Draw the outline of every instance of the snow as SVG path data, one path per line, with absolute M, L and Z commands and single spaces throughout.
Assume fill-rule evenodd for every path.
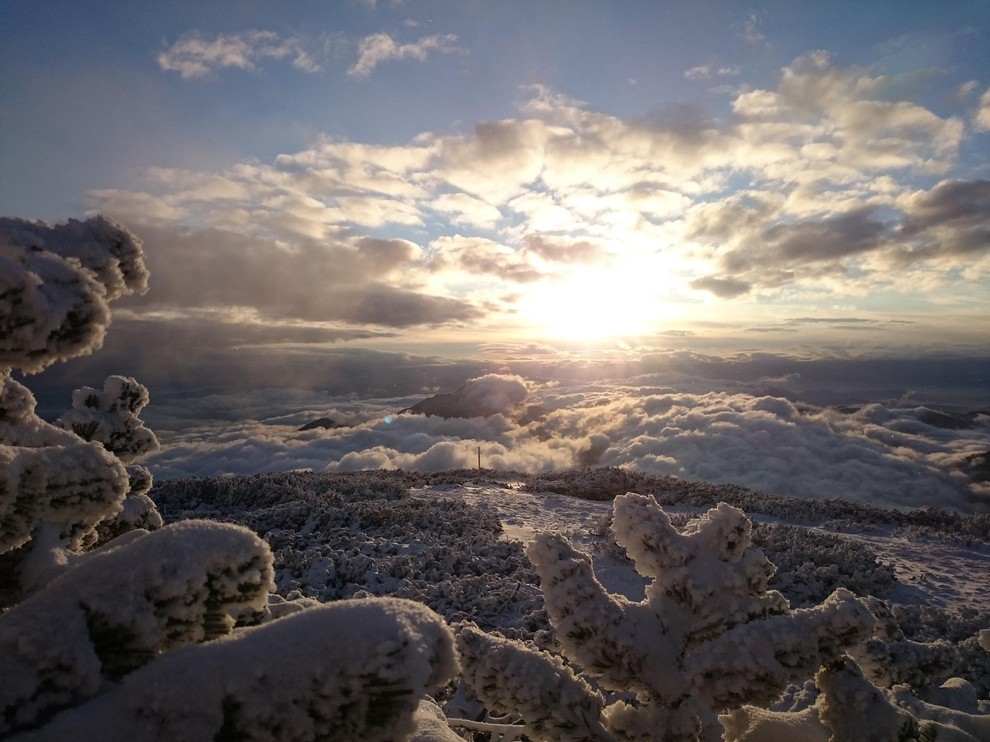
M 453 677 L 457 667 L 451 634 L 435 614 L 415 602 L 381 599 L 331 604 L 305 610 L 260 627 L 241 630 L 219 640 L 174 650 L 137 670 L 87 704 L 60 713 L 41 730 L 11 737 L 22 742 L 71 739 L 81 742 L 103 742 L 108 739 L 152 741 L 230 739 L 284 742 L 324 739 L 359 740 L 383 742 L 407 738 L 414 729 L 412 718 L 421 697 Z
M 339 474 L 300 473 L 164 481 L 152 490 L 166 518 L 205 517 L 228 519 L 250 526 L 274 545 L 276 584 L 283 597 L 271 606 L 274 613 L 308 595 L 325 600 L 376 595 L 398 595 L 426 603 L 454 625 L 470 619 L 488 636 L 494 631 L 542 649 L 561 651 L 547 620 L 545 597 L 534 587 L 538 580 L 523 553 L 541 544 L 559 551 L 565 538 L 577 551 L 560 553 L 581 569 L 583 583 L 610 595 L 605 602 L 621 613 L 646 596 L 646 579 L 635 571 L 658 572 L 630 559 L 612 538 L 612 514 L 617 472 L 597 469 L 563 472 L 552 481 L 545 476 L 493 471 L 453 471 L 432 474 L 386 471 Z M 984 568 L 990 552 L 986 516 L 960 516 L 928 512 L 886 511 L 841 501 L 811 501 L 773 497 L 737 488 L 687 483 L 663 477 L 636 477 L 636 487 L 663 502 L 663 512 L 678 533 L 674 562 L 701 558 L 692 538 L 708 544 L 722 556 L 704 569 L 738 569 L 752 581 L 761 562 L 746 547 L 749 538 L 780 568 L 766 586 L 782 590 L 793 606 L 807 606 L 806 630 L 781 628 L 775 641 L 784 655 L 775 659 L 761 651 L 770 647 L 755 627 L 750 639 L 725 639 L 724 656 L 741 657 L 748 650 L 789 677 L 811 672 L 814 652 L 836 652 L 828 633 L 859 631 L 863 617 L 846 596 L 819 604 L 842 586 L 891 601 L 889 619 L 898 632 L 874 648 L 901 663 L 928 662 L 919 651 L 932 653 L 929 699 L 946 676 L 967 677 L 981 699 L 990 691 L 990 656 L 980 648 L 980 630 L 990 626 Z M 746 708 L 725 719 L 743 740 L 751 727 L 769 735 L 782 724 L 802 722 L 800 733 L 821 740 L 821 724 L 805 703 L 794 706 L 792 718 Z M 613 724 L 686 724 L 685 719 L 644 716 L 643 709 L 613 705 L 604 716 Z M 649 498 L 618 498 L 627 512 L 624 528 L 648 525 Z M 952 566 L 952 580 L 913 581 L 920 568 L 937 566 L 944 556 Z M 477 708 L 454 696 L 444 703 L 449 716 L 476 718 Z M 736 508 L 751 514 L 755 522 L 749 534 Z M 941 658 L 939 645 L 924 644 L 943 637 L 951 651 Z M 713 585 L 696 585 L 703 605 Z M 643 635 L 619 655 L 652 641 Z M 747 685 L 724 676 L 726 688 Z M 512 728 L 502 721 L 485 729 Z

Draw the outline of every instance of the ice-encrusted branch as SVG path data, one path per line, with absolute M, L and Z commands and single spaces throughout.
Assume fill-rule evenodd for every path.
M 111 376 L 106 379 L 102 391 L 87 386 L 74 391 L 72 397 L 72 409 L 63 414 L 57 421 L 64 429 L 71 430 L 85 440 L 98 442 L 127 464 L 140 457 L 158 450 L 159 442 L 153 432 L 145 426 L 138 416 L 149 400 L 148 389 L 133 378 L 120 376 Z
M 30 540 L 33 529 L 44 520 L 60 526 L 62 536 L 70 541 L 82 539 L 101 521 L 120 512 L 129 482 L 127 471 L 120 461 L 97 445 L 78 442 L 68 445 L 34 448 L 0 445 L 0 554 L 22 546 Z
M 515 642 L 486 634 L 473 625 L 465 625 L 459 629 L 456 636 L 459 653 L 462 660 L 464 677 L 488 707 L 496 711 L 517 713 L 524 720 L 526 733 L 536 739 L 551 739 L 572 742 L 608 742 L 612 739 L 599 721 L 605 699 L 559 660 L 544 655 Z
M 687 659 L 686 669 L 692 679 L 693 693 L 703 706 L 715 711 L 735 708 L 745 703 L 769 703 L 778 697 L 788 682 L 811 675 L 824 663 L 837 661 L 847 647 L 863 641 L 872 633 L 874 618 L 863 602 L 841 587 L 819 606 L 737 626 L 705 644 L 702 649 Z
M 676 672 L 671 672 L 679 657 L 679 648 L 673 644 L 662 621 L 646 605 L 632 603 L 623 597 L 610 595 L 595 577 L 589 556 L 575 550 L 561 535 L 539 534 L 526 550 L 539 575 L 547 610 L 565 653 L 598 678 L 605 688 L 653 693 L 673 702 L 686 690 Z

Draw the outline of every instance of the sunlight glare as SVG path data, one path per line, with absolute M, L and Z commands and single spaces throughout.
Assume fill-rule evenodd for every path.
M 534 286 L 520 304 L 521 318 L 531 327 L 534 334 L 552 339 L 575 340 L 596 340 L 630 336 L 645 333 L 665 317 L 668 307 L 657 294 L 657 287 L 641 276 L 610 270 L 587 269 L 553 283 Z

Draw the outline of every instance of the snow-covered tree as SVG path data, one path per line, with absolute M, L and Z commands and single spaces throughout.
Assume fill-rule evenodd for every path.
M 7 218 L 0 219 L 0 551 L 4 565 L 3 603 L 11 603 L 53 577 L 75 554 L 100 540 L 99 524 L 119 518 L 133 479 L 118 454 L 110 447 L 42 420 L 35 412 L 36 401 L 29 390 L 10 376 L 14 368 L 33 374 L 58 361 L 91 353 L 101 345 L 110 321 L 109 303 L 125 294 L 146 291 L 148 279 L 140 241 L 122 227 L 101 216 L 52 227 L 43 223 Z M 147 451 L 156 439 L 137 420 L 119 434 L 117 448 L 130 449 L 136 455 Z M 150 478 L 134 470 L 137 497 Z M 146 502 L 143 519 L 147 525 L 161 525 Z
M 289 610 L 283 599 L 270 611 L 274 559 L 269 545 L 245 527 L 195 520 L 164 526 L 148 494 L 151 473 L 133 462 L 159 445 L 137 416 L 148 401 L 148 391 L 134 379 L 112 375 L 100 390 L 84 387 L 73 394 L 73 408 L 53 426 L 37 416 L 32 392 L 10 376 L 14 368 L 33 374 L 55 362 L 94 352 L 101 344 L 110 320 L 109 301 L 146 288 L 148 279 L 139 240 L 117 224 L 100 217 L 55 227 L 16 219 L 0 219 L 0 737 L 37 740 L 175 739 L 402 740 L 436 718 L 420 699 L 456 674 L 453 637 L 438 615 L 410 601 L 379 599 Z
M 154 433 L 145 426 L 138 416 L 149 401 L 149 391 L 133 378 L 112 375 L 106 379 L 102 391 L 85 386 L 75 391 L 72 397 L 72 408 L 57 420 L 60 426 L 75 433 L 85 441 L 96 441 L 125 464 L 129 479 L 128 492 L 120 511 L 114 518 L 102 521 L 97 527 L 96 542 L 101 544 L 135 528 L 153 529 L 161 527 L 162 519 L 148 493 L 153 483 L 152 474 L 147 468 L 133 462 L 159 449 L 159 442 Z
M 630 493 L 614 499 L 612 529 L 616 542 L 627 551 L 640 574 L 650 579 L 643 601 L 635 602 L 607 592 L 594 575 L 590 559 L 557 534 L 538 535 L 527 551 L 539 574 L 550 619 L 567 662 L 512 641 L 486 634 L 468 624 L 457 633 L 465 678 L 489 708 L 521 718 L 527 735 L 538 740 L 682 740 L 719 739 L 721 731 L 716 714 L 750 703 L 769 703 L 793 680 L 810 677 L 821 665 L 839 660 L 846 647 L 869 638 L 875 620 L 864 603 L 841 588 L 819 606 L 792 611 L 783 596 L 766 588 L 775 568 L 751 542 L 751 523 L 741 511 L 723 503 L 678 531 L 655 498 Z M 616 694 L 611 701 L 587 680 L 592 679 L 599 689 Z
M 814 679 L 820 693 L 815 703 L 798 712 L 775 712 L 748 706 L 740 708 L 722 717 L 726 742 L 756 742 L 787 739 L 797 742 L 845 742 L 850 739 L 865 742 L 985 742 L 990 739 L 990 715 L 975 708 L 965 708 L 970 700 L 975 701 L 975 691 L 959 693 L 968 684 L 963 681 L 952 685 L 955 692 L 944 694 L 945 699 L 966 699 L 953 705 L 937 705 L 922 701 L 904 684 L 889 690 L 877 687 L 868 679 L 855 661 L 846 656 L 821 668 Z

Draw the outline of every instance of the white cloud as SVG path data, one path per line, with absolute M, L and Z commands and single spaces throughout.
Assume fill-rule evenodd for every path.
M 288 59 L 295 68 L 308 73 L 320 71 L 321 66 L 303 40 L 295 36 L 283 36 L 271 31 L 255 30 L 233 34 L 220 34 L 210 37 L 195 31 L 187 33 L 157 56 L 157 62 L 162 70 L 178 72 L 183 79 L 202 78 L 218 70 L 228 68 L 251 70 L 264 60 L 279 60 Z
M 489 326 L 517 324 L 520 294 L 537 292 L 588 267 L 615 266 L 630 275 L 651 277 L 641 301 L 654 309 L 701 298 L 698 291 L 740 302 L 793 290 L 850 297 L 888 289 L 939 291 L 981 279 L 990 272 L 990 260 L 979 258 L 979 181 L 962 181 L 953 192 L 966 196 L 967 220 L 952 216 L 945 204 L 946 187 L 918 190 L 916 177 L 952 170 L 964 130 L 962 120 L 944 117 L 901 94 L 911 86 L 868 69 L 837 66 L 825 52 L 800 56 L 782 71 L 776 86 L 732 94 L 732 116 L 715 121 L 699 108 L 674 108 L 647 120 L 623 119 L 542 87 L 530 88 L 517 117 L 480 123 L 462 133 L 424 132 L 404 144 L 380 145 L 322 137 L 304 150 L 280 154 L 269 162 L 244 162 L 219 172 L 153 168 L 146 190 L 91 192 L 91 204 L 135 230 L 158 230 L 160 250 L 177 255 L 192 233 L 205 245 L 214 232 L 224 241 L 235 235 L 273 256 L 311 253 L 316 243 L 351 248 L 362 235 L 398 234 L 426 246 L 431 260 L 408 261 L 401 275 L 360 276 L 345 294 L 355 308 L 388 294 L 393 300 L 427 288 L 456 302 L 418 316 L 469 320 L 468 306 L 489 308 Z M 257 64 L 263 48 L 290 58 L 285 39 L 261 35 L 188 41 L 206 69 Z M 364 71 L 387 59 L 416 59 L 455 48 L 450 37 L 426 37 L 430 43 L 402 45 L 389 38 L 367 43 Z M 249 277 L 259 264 L 251 250 L 228 253 L 230 274 Z M 322 297 L 298 304 L 298 317 L 311 320 L 332 302 Z M 166 304 L 171 290 L 186 296 L 170 278 L 156 292 Z M 162 272 L 176 272 L 182 263 L 166 258 Z M 734 74 L 734 69 L 710 66 L 711 76 Z M 352 321 L 372 315 L 354 310 L 345 315 Z
M 977 130 L 983 132 L 990 131 L 990 88 L 981 95 L 978 107 L 974 115 L 974 125 Z
M 412 43 L 398 43 L 387 33 L 376 33 L 361 39 L 358 44 L 358 60 L 348 69 L 348 74 L 357 77 L 367 77 L 382 63 L 395 60 L 411 60 L 423 62 L 430 53 L 448 54 L 463 51 L 455 45 L 458 36 L 451 34 L 426 36 Z
M 499 209 L 484 201 L 464 193 L 451 193 L 449 194 L 441 194 L 430 202 L 430 207 L 434 210 L 448 215 L 448 219 L 454 224 L 493 229 L 503 217 Z
M 869 405 L 854 413 L 800 408 L 782 397 L 741 391 L 681 392 L 655 385 L 622 385 L 613 383 L 584 387 L 553 385 L 530 389 L 527 404 L 541 403 L 550 411 L 543 419 L 522 426 L 500 413 L 487 418 L 449 419 L 394 413 L 404 400 L 364 401 L 364 422 L 349 428 L 298 433 L 293 425 L 244 422 L 160 435 L 164 449 L 150 460 L 151 467 L 164 476 L 302 468 L 330 471 L 381 467 L 432 470 L 475 467 L 480 446 L 483 466 L 528 471 L 560 470 L 596 459 L 595 463 L 681 477 L 689 480 L 739 484 L 780 495 L 807 498 L 839 497 L 889 507 L 943 507 L 985 511 L 990 509 L 990 491 L 941 469 L 989 446 L 990 428 L 984 423 L 963 431 L 942 429 L 922 421 L 916 409 Z M 506 391 L 505 376 L 491 376 L 486 387 L 500 394 Z

